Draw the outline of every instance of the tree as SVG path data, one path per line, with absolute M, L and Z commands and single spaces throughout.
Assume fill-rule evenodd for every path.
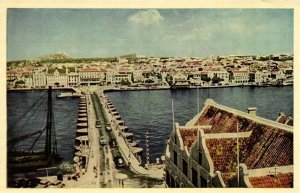
M 165 78 L 166 82 L 171 86 L 173 83 L 173 77 L 168 74 L 167 75 Z
M 151 79 L 148 79 L 144 82 L 147 83 L 153 83 L 155 82 Z
M 132 84 L 127 80 L 122 79 L 120 83 L 122 85 L 130 86 Z
M 218 77 L 215 75 L 212 79 L 212 83 L 217 84 L 222 81 L 223 81 L 225 80 Z
M 14 83 L 17 85 L 24 84 L 26 83 L 22 80 L 19 80 Z
M 206 82 L 210 82 L 211 80 L 211 78 L 206 76 L 201 76 L 201 80 L 205 81 Z

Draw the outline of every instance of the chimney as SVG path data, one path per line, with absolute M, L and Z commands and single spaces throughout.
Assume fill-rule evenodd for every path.
M 253 115 L 257 116 L 256 115 L 257 108 L 256 107 L 249 107 L 247 108 L 248 114 Z

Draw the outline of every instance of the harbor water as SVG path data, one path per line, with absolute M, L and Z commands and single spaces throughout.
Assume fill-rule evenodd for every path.
M 197 89 L 190 89 L 188 90 L 162 90 L 140 91 L 126 91 L 108 92 L 107 94 L 131 132 L 133 132 L 135 139 L 139 141 L 141 147 L 145 148 L 145 135 L 148 130 L 150 150 L 150 158 L 153 163 L 157 158 L 164 154 L 166 140 L 168 139 L 172 129 L 172 99 L 174 102 L 175 122 L 185 125 L 197 112 Z M 238 87 L 227 88 L 199 89 L 199 111 L 203 108 L 204 103 L 207 98 L 212 98 L 218 103 L 243 111 L 248 107 L 257 107 L 257 115 L 268 119 L 275 120 L 280 112 L 293 117 L 293 86 L 286 87 L 266 87 L 262 88 Z M 40 110 L 27 112 L 30 106 L 46 93 L 43 92 L 21 91 L 23 92 L 7 92 L 7 130 L 8 140 L 42 129 L 45 125 L 46 103 L 40 106 Z M 72 161 L 73 157 L 74 143 L 76 128 L 77 114 L 79 99 L 75 98 L 55 99 L 59 92 L 54 90 L 53 95 L 53 110 L 56 132 L 58 148 L 58 153 L 67 161 Z M 13 146 L 8 148 L 8 150 L 22 150 L 31 145 L 35 137 L 31 137 Z M 44 146 L 44 140 L 43 135 L 36 145 L 35 150 L 43 150 Z M 26 114 L 26 118 L 21 117 Z
M 47 96 L 46 91 L 21 91 L 13 92 L 7 92 L 7 136 L 8 140 L 16 138 L 26 134 L 41 130 L 46 126 L 47 104 Z M 53 107 L 53 122 L 56 135 L 58 154 L 66 161 L 73 161 L 73 154 L 76 130 L 77 114 L 79 99 L 77 98 L 72 98 L 56 99 L 60 92 L 58 91 L 53 91 L 52 95 Z M 20 141 L 20 142 L 8 147 L 8 151 L 26 151 L 31 146 L 38 135 L 36 135 Z M 45 146 L 45 131 L 44 133 L 37 142 L 32 151 L 43 151 Z M 31 106 L 37 103 L 41 104 L 30 109 Z M 45 95 L 44 100 L 40 100 L 40 98 Z
M 135 139 L 140 141 L 140 145 L 145 149 L 145 133 L 149 131 L 150 157 L 152 162 L 163 155 L 166 145 L 166 140 L 168 139 L 172 129 L 172 99 L 174 104 L 175 122 L 183 125 L 197 114 L 197 89 L 190 89 L 188 90 L 173 90 L 131 91 L 109 92 L 108 96 L 128 127 L 130 131 L 134 132 Z M 257 107 L 257 115 L 268 119 L 275 120 L 280 112 L 283 112 L 287 115 L 293 117 L 293 86 L 286 87 L 257 87 L 253 88 L 247 87 L 216 88 L 210 89 L 198 89 L 199 95 L 199 110 L 201 111 L 207 98 L 211 98 L 220 104 L 246 112 L 246 107 Z M 145 156 L 142 158 L 145 160 Z

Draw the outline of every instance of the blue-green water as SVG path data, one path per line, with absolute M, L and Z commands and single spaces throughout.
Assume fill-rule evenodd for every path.
M 47 104 L 47 96 L 44 91 L 39 92 L 23 91 L 21 92 L 7 92 L 7 135 L 8 140 L 13 139 L 42 129 L 46 126 Z M 53 101 L 53 110 L 54 124 L 57 142 L 58 152 L 65 160 L 69 161 L 73 160 L 73 153 L 75 140 L 77 115 L 79 99 L 70 98 L 57 100 L 56 97 L 59 93 L 58 91 L 54 91 L 52 95 Z M 8 150 L 13 151 L 27 151 L 32 144 L 37 135 L 34 136 L 20 141 L 20 142 L 8 147 Z M 37 142 L 33 149 L 35 151 L 43 151 L 45 146 L 45 131 L 44 133 Z M 44 94 L 46 100 L 42 100 L 39 107 L 31 109 L 28 113 L 26 113 L 30 107 L 40 99 Z
M 171 101 L 174 100 L 175 117 L 175 121 L 183 125 L 193 117 L 197 112 L 197 89 L 191 89 L 189 90 L 177 90 L 129 91 L 112 92 L 107 94 L 130 130 L 134 132 L 136 139 L 140 141 L 140 146 L 145 148 L 145 132 L 149 131 L 150 149 L 150 156 L 152 161 L 164 154 L 165 146 L 165 142 L 168 138 L 171 132 L 172 126 L 172 118 Z M 247 107 L 257 106 L 257 115 L 263 117 L 270 119 L 275 120 L 280 112 L 284 112 L 286 115 L 293 116 L 293 87 L 289 86 L 287 87 L 271 87 L 259 88 L 241 87 L 227 88 L 199 89 L 200 110 L 201 110 L 207 98 L 212 98 L 218 103 L 240 110 L 245 111 Z M 8 92 L 7 97 L 7 111 L 8 139 L 12 139 L 19 136 L 39 130 L 45 125 L 46 105 L 41 105 L 40 110 L 30 112 L 24 120 L 20 118 L 33 103 L 45 93 L 43 92 L 31 92 Z M 78 105 L 79 99 L 66 99 L 58 100 L 54 97 L 59 93 L 53 92 L 53 108 L 58 146 L 58 151 L 65 160 L 73 160 L 73 154 Z M 21 142 L 13 148 L 20 150 L 31 145 L 33 138 Z M 43 150 L 44 146 L 44 137 L 43 135 L 36 145 L 36 150 Z
M 108 96 L 122 117 L 129 129 L 134 132 L 136 139 L 140 141 L 141 146 L 145 148 L 145 134 L 148 130 L 150 138 L 150 156 L 152 161 L 164 154 L 165 146 L 165 142 L 168 138 L 171 132 L 172 126 L 172 98 L 174 102 L 175 121 L 183 125 L 197 114 L 197 89 L 191 89 L 189 90 L 167 90 L 145 91 L 131 91 L 109 92 Z M 243 111 L 248 107 L 257 107 L 257 115 L 268 119 L 275 120 L 280 112 L 284 112 L 287 116 L 293 116 L 293 86 L 286 87 L 258 87 L 254 88 L 246 87 L 219 88 L 207 89 L 199 89 L 200 112 L 203 107 L 206 99 L 210 98 L 214 99 L 217 103 Z

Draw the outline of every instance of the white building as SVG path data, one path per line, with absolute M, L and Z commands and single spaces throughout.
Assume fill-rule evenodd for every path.
M 44 87 L 48 84 L 46 82 L 46 77 L 45 73 L 41 72 L 35 72 L 33 75 L 33 86 L 36 87 Z
M 133 72 L 128 69 L 124 68 L 120 68 L 113 76 L 113 82 L 112 82 L 114 85 L 122 83 L 120 82 L 123 81 L 124 81 L 132 83 L 132 74 Z
M 68 85 L 69 87 L 78 86 L 79 84 L 79 74 L 74 72 L 69 73 L 67 74 L 68 80 Z
M 254 72 L 250 72 L 249 75 L 249 83 L 254 83 L 252 84 L 260 85 L 264 82 L 263 73 L 260 71 L 252 71 Z
M 103 79 L 104 81 L 105 74 L 100 72 L 97 68 L 84 68 L 79 71 L 80 84 L 89 85 L 94 85 L 102 83 Z
M 247 71 L 242 71 L 234 70 L 230 72 L 231 78 L 232 83 L 235 84 L 240 84 L 240 85 L 244 84 L 248 84 L 249 78 L 249 72 Z
M 25 86 L 28 88 L 32 88 L 33 86 L 33 78 L 31 77 L 27 77 L 29 78 L 25 78 Z
M 208 78 L 209 76 L 212 80 L 215 76 L 216 77 L 223 80 L 222 82 L 221 80 L 221 83 L 226 84 L 230 83 L 229 82 L 229 74 L 228 72 L 224 70 L 225 71 L 209 71 L 208 74 Z
M 67 87 L 68 85 L 68 78 L 66 74 L 65 73 L 61 73 L 57 70 L 59 69 L 55 69 L 55 71 L 54 71 L 52 75 L 52 73 L 48 73 L 46 77 L 47 79 L 47 84 L 48 86 L 57 87 Z

